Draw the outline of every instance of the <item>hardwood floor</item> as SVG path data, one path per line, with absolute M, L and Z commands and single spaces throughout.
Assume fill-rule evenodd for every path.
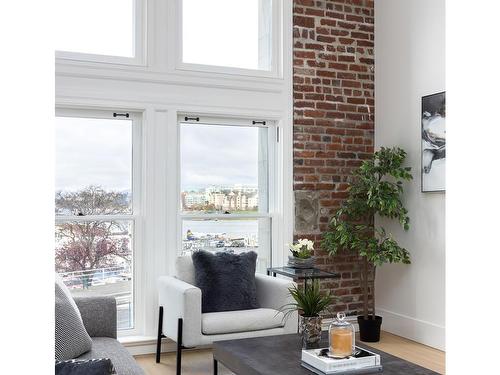
M 184 350 L 182 357 L 182 375 L 212 375 L 213 361 L 211 349 L 203 349 L 201 350 Z M 159 364 L 155 364 L 155 355 L 149 355 L 135 356 L 136 360 L 146 373 L 148 375 L 175 375 L 176 363 L 176 357 L 175 353 L 166 353 L 161 356 L 161 360 Z M 233 373 L 221 365 L 219 365 L 219 375 L 229 375 Z
M 377 343 L 363 343 L 365 344 L 385 352 L 432 370 L 440 374 L 445 374 L 445 352 L 439 350 L 407 339 L 387 332 L 381 331 L 381 340 Z
M 382 332 L 380 342 L 371 344 L 370 346 L 430 369 L 441 374 L 445 374 L 445 353 L 441 351 L 395 335 L 386 332 Z M 186 350 L 183 354 L 182 375 L 207 375 L 212 374 L 212 357 L 210 348 L 202 350 Z M 140 366 L 144 369 L 147 375 L 171 375 L 175 374 L 175 353 L 167 353 L 162 355 L 160 364 L 155 364 L 155 355 L 144 355 L 135 357 Z M 219 365 L 219 375 L 228 375 L 232 373 L 221 365 Z

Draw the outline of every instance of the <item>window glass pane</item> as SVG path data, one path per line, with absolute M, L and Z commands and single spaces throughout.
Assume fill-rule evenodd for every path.
M 56 12 L 55 20 L 56 50 L 115 56 L 134 57 L 134 50 L 135 28 L 134 14 L 135 0 L 56 0 L 55 8 Z
M 118 329 L 126 329 L 133 328 L 134 322 L 133 312 L 132 279 L 132 221 L 71 221 L 70 222 L 58 223 L 55 228 L 55 267 L 74 296 L 85 296 L 102 295 L 115 297 L 117 301 L 117 319 Z
M 271 42 L 272 0 L 219 0 L 215 1 L 199 0 L 182 0 L 183 24 L 183 44 L 182 49 L 184 62 L 208 65 L 265 70 L 271 70 L 272 47 Z
M 128 214 L 132 212 L 132 120 L 119 120 L 64 117 L 56 117 L 56 179 L 55 206 L 56 214 L 66 215 Z
M 267 196 L 268 164 L 268 129 L 260 127 L 209 125 L 204 124 L 181 124 L 181 204 L 183 212 L 224 213 L 244 213 L 267 212 L 268 208 Z
M 203 250 L 213 252 L 223 252 L 240 253 L 250 251 L 255 251 L 258 255 L 257 268 L 260 272 L 264 272 L 270 263 L 270 218 L 256 219 L 220 220 L 214 219 L 198 220 L 182 220 L 182 254 L 187 255 L 197 250 Z

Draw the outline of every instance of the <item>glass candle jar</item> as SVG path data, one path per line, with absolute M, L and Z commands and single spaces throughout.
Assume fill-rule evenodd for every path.
M 350 356 L 355 352 L 355 331 L 354 326 L 345 320 L 346 316 L 345 313 L 337 313 L 337 317 L 329 326 L 329 345 L 330 355 L 336 358 L 342 358 Z

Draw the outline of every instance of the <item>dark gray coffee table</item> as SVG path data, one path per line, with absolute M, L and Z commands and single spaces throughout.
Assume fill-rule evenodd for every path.
M 238 375 L 310 375 L 314 373 L 304 368 L 300 365 L 301 346 L 300 337 L 295 334 L 235 340 L 220 341 L 213 343 L 214 375 L 217 375 L 217 363 L 221 362 L 224 366 Z M 391 355 L 366 346 L 367 349 L 380 354 L 384 375 L 432 375 L 437 373 Z M 327 346 L 326 335 L 322 346 Z

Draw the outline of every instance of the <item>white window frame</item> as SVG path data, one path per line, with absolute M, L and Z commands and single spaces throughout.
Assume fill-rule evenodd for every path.
M 176 181 L 177 185 L 177 256 L 182 252 L 182 220 L 212 219 L 229 220 L 252 219 L 265 219 L 269 220 L 269 226 L 270 242 L 264 246 L 269 246 L 266 253 L 268 255 L 267 266 L 272 267 L 275 254 L 276 227 L 273 223 L 277 209 L 277 178 L 279 170 L 278 166 L 277 157 L 279 137 L 279 125 L 277 121 L 264 119 L 247 119 L 240 117 L 219 117 L 207 116 L 190 113 L 179 113 L 177 118 L 178 132 L 178 155 L 177 172 L 178 180 Z M 181 188 L 181 166 L 180 147 L 181 141 L 180 136 L 181 132 L 180 128 L 186 124 L 202 126 L 212 125 L 217 126 L 254 127 L 263 127 L 268 129 L 268 175 L 267 180 L 268 188 L 267 193 L 268 203 L 267 212 L 222 214 L 216 213 L 184 213 L 180 204 Z M 186 117 L 190 118 L 197 117 L 200 121 L 193 121 L 185 120 Z M 265 121 L 265 125 L 251 123 L 255 120 L 260 121 Z
M 157 281 L 159 276 L 175 274 L 175 262 L 182 232 L 179 226 L 180 187 L 178 171 L 179 142 L 178 113 L 195 114 L 203 116 L 274 121 L 280 138 L 273 150 L 269 150 L 269 158 L 274 157 L 269 174 L 277 186 L 269 188 L 269 199 L 276 203 L 268 208 L 272 219 L 272 266 L 286 265 L 288 249 L 285 244 L 293 240 L 294 215 L 293 172 L 293 158 L 292 63 L 292 0 L 280 0 L 283 10 L 273 24 L 277 28 L 280 21 L 281 29 L 273 35 L 279 39 L 279 70 L 278 77 L 264 77 L 261 71 L 244 71 L 236 75 L 225 67 L 221 75 L 208 66 L 208 72 L 176 69 L 176 49 L 178 20 L 176 10 L 177 0 L 141 0 L 147 3 L 147 58 L 144 66 L 103 63 L 101 55 L 98 62 L 56 59 L 55 101 L 57 107 L 82 109 L 135 112 L 142 114 L 142 186 L 141 218 L 137 218 L 134 237 L 134 287 L 136 310 L 135 318 L 136 335 L 121 336 L 120 341 L 134 354 L 154 353 L 150 338 L 156 337 L 158 316 Z M 272 49 L 278 49 L 276 41 Z
M 117 331 L 119 337 L 135 336 L 143 332 L 144 319 L 142 311 L 143 295 L 142 290 L 140 285 L 142 277 L 139 273 L 141 268 L 142 244 L 142 176 L 142 129 L 143 115 L 141 112 L 116 109 L 88 109 L 56 107 L 55 117 L 70 117 L 115 120 L 122 120 L 122 117 L 115 117 L 113 113 L 129 113 L 128 121 L 132 119 L 132 214 L 96 215 L 81 216 L 69 215 L 55 215 L 55 224 L 71 221 L 130 221 L 132 225 L 132 287 L 133 315 L 133 328 L 127 329 L 122 329 Z
M 183 62 L 183 19 L 182 0 L 175 0 L 175 16 L 176 23 L 175 32 L 176 36 L 175 41 L 175 53 L 176 57 L 175 66 L 175 70 L 188 72 L 190 71 L 199 72 L 249 76 L 255 77 L 282 78 L 282 64 L 283 60 L 282 39 L 282 19 L 283 9 L 282 0 L 273 0 L 272 7 L 272 24 L 271 28 L 272 32 L 271 39 L 272 46 L 271 47 L 272 54 L 271 59 L 271 70 L 267 71 L 265 70 L 209 65 Z
M 146 65 L 146 26 L 147 4 L 147 0 L 135 0 L 134 21 L 135 37 L 133 41 L 134 57 L 119 56 L 95 54 L 90 53 L 56 50 L 55 55 L 56 59 L 65 60 L 76 61 L 95 62 L 109 64 L 136 65 Z

